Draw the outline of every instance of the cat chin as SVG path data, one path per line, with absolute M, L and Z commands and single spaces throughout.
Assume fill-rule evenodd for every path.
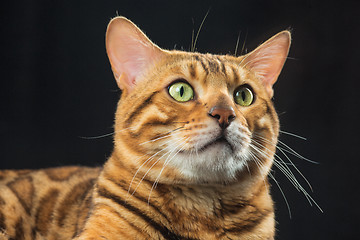
M 190 181 L 201 183 L 226 183 L 236 180 L 237 173 L 245 169 L 247 163 L 247 159 L 249 159 L 247 151 L 243 149 L 234 153 L 234 149 L 230 145 L 226 143 L 219 142 L 214 144 L 210 147 L 197 152 L 191 151 L 184 151 L 180 153 L 171 161 L 171 165 L 179 169 L 183 176 Z

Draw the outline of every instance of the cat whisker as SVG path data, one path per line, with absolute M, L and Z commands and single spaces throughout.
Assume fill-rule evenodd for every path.
M 304 157 L 298 153 L 286 144 L 283 142 L 279 140 L 278 139 L 279 144 L 288 149 L 291 154 L 298 157 L 299 158 L 314 164 L 319 164 L 319 162 L 314 161 Z M 283 150 L 285 150 L 284 148 Z
M 188 138 L 184 139 L 182 144 L 179 145 L 182 145 L 180 149 L 170 158 L 171 154 L 175 151 L 172 151 L 164 162 L 163 166 L 161 170 L 158 175 L 158 176 L 155 180 L 149 193 L 148 201 L 148 205 L 149 204 L 152 191 L 155 189 L 160 179 L 160 177 L 162 173 L 165 168 L 178 153 L 183 150 L 187 143 Z
M 116 133 L 117 133 L 130 129 L 134 128 L 133 127 L 130 127 L 123 129 L 119 131 L 116 131 L 109 133 L 97 136 L 88 136 L 90 137 L 83 136 L 79 136 L 79 138 L 85 139 L 87 140 L 98 139 L 114 135 Z
M 268 174 L 270 178 L 274 180 L 274 181 L 278 187 L 282 195 L 287 206 L 287 207 L 289 214 L 290 219 L 291 217 L 291 213 L 290 206 L 286 197 L 285 194 L 280 186 L 280 185 L 273 175 L 272 174 L 270 171 Z M 256 162 L 260 162 L 260 159 L 258 158 L 256 153 L 255 152 L 255 164 L 257 164 Z M 251 147 L 254 147 L 252 144 Z M 268 192 L 268 187 L 267 190 Z M 256 150 L 255 148 L 254 150 Z
M 157 152 L 151 156 L 145 161 L 141 164 L 135 173 L 131 181 L 129 186 L 128 193 L 130 193 L 131 188 L 132 184 L 136 177 L 138 173 L 145 164 L 146 164 L 156 157 L 157 155 L 166 150 L 166 148 L 165 148 L 163 149 L 162 149 Z M 136 188 L 133 191 L 131 195 L 133 195 L 136 191 L 139 185 L 139 183 Z M 139 159 L 142 157 L 137 158 Z
M 313 189 L 310 183 L 307 179 L 296 166 L 286 154 L 287 153 L 283 152 L 280 148 L 279 150 L 286 158 L 289 162 L 302 177 L 306 182 L 313 193 Z
M 242 47 L 240 54 L 241 55 L 242 55 L 245 48 L 245 46 L 248 34 L 248 31 L 246 31 L 245 37 Z M 247 53 L 247 50 L 246 51 Z
M 290 220 L 292 217 L 292 215 L 289 203 L 285 195 L 285 194 L 280 186 L 279 182 L 278 182 L 272 174 L 273 173 L 269 172 L 269 177 L 274 181 L 281 193 L 286 204 L 288 211 Z
M 282 147 L 277 145 L 272 142 L 271 141 L 256 133 L 254 133 L 254 136 L 274 146 L 276 146 L 277 149 L 280 149 L 286 152 L 295 156 L 300 159 L 307 161 L 314 164 L 319 164 L 318 162 L 314 161 L 303 156 L 298 153 L 290 147 L 284 143 L 282 141 L 278 140 L 278 143 L 284 147 Z
M 304 160 L 313 164 L 320 164 L 320 163 L 309 159 L 304 157 L 301 155 L 293 151 L 291 151 L 285 148 L 279 146 L 275 146 L 278 147 L 276 148 L 290 154 L 300 159 Z
M 302 186 L 302 185 L 298 183 L 296 188 L 299 192 L 303 193 L 306 198 L 311 206 L 314 204 L 322 213 L 323 211 L 319 205 L 317 203 L 311 196 Z M 279 166 L 281 166 L 281 162 L 275 161 L 274 164 L 276 166 L 285 174 L 283 170 L 281 169 L 284 169 Z M 308 186 L 311 187 L 311 186 L 312 185 Z M 302 173 L 301 175 L 303 176 Z M 312 191 L 312 188 L 311 189 Z
M 246 161 L 245 160 L 245 165 L 248 171 L 250 176 L 251 176 L 251 173 L 248 162 Z
M 163 149 L 162 149 L 157 152 L 151 156 L 145 161 L 141 164 L 135 173 L 129 185 L 128 191 L 128 195 L 130 193 L 131 187 L 134 180 L 138 173 L 144 165 L 148 163 L 150 161 L 157 155 L 163 151 L 167 149 L 165 148 Z M 133 195 L 137 189 L 138 188 L 136 188 L 131 195 Z M 168 140 L 170 141 L 165 142 L 165 144 L 172 141 L 173 140 Z M 137 160 L 143 157 L 144 155 L 136 159 Z
M 144 165 L 150 161 L 158 154 L 163 150 L 161 150 L 157 152 L 151 156 L 145 161 L 141 164 L 135 173 L 131 181 L 130 182 L 128 190 L 128 194 L 130 193 L 131 187 L 135 178 L 140 170 Z M 132 192 L 131 197 L 137 189 L 137 188 Z M 137 160 L 143 157 L 143 156 L 140 157 L 136 159 Z
M 148 141 L 141 143 L 138 145 L 143 145 L 147 143 L 151 143 L 156 141 L 170 137 L 172 136 L 170 135 L 165 135 L 167 136 L 162 136 Z
M 165 154 L 164 154 L 153 163 L 152 165 L 146 172 L 140 180 L 139 182 L 129 197 L 133 196 L 139 187 L 142 182 L 153 167 L 160 161 L 163 156 L 167 154 L 166 152 Z
M 154 189 L 155 189 L 160 179 L 161 174 L 170 161 L 178 154 L 186 144 L 187 143 L 185 143 L 182 148 L 180 148 L 171 158 L 171 154 L 177 149 L 175 148 L 167 153 L 169 154 L 168 156 L 165 160 L 159 174 L 158 175 L 153 184 L 151 187 L 149 194 L 148 201 L 148 205 L 150 202 L 150 197 L 153 190 Z M 170 160 L 169 159 L 170 157 Z
M 114 135 L 115 133 L 116 132 L 113 132 L 109 133 L 97 136 L 91 136 L 87 137 L 83 136 L 79 136 L 79 138 L 85 139 L 87 140 L 98 139 Z
M 259 158 L 257 154 L 253 152 L 250 152 L 250 154 L 253 160 L 261 173 L 262 171 L 264 168 L 264 167 Z M 263 181 L 267 191 L 269 194 L 269 190 L 266 184 L 266 181 L 265 176 L 261 176 L 263 177 Z M 249 171 L 250 173 L 250 170 Z
M 145 173 L 139 182 L 136 187 L 133 191 L 131 195 L 132 196 L 133 196 L 140 185 L 144 179 L 150 171 L 163 157 L 171 152 L 172 151 L 167 151 L 153 163 L 150 167 Z M 174 146 L 170 145 L 156 153 L 158 154 L 164 150 L 168 149 Z M 174 142 L 173 141 L 173 145 L 176 145 L 179 141 L 180 143 L 181 139 Z M 144 166 L 146 162 L 150 161 L 149 160 L 149 159 L 145 161 L 141 166 Z M 155 156 L 151 158 L 153 159 L 156 155 Z M 139 170 L 138 168 L 138 170 L 137 173 Z M 135 176 L 134 177 L 135 179 Z
M 279 132 L 284 134 L 298 138 L 303 140 L 307 140 L 307 138 L 301 136 L 293 133 L 281 130 L 279 130 Z
M 234 55 L 236 58 L 239 43 L 240 38 L 241 34 L 241 30 L 238 35 L 238 36 L 235 48 Z
M 194 52 L 196 48 L 196 44 L 198 39 L 199 34 L 206 19 L 210 11 L 210 7 L 203 19 L 200 25 L 198 30 L 194 41 L 192 47 L 191 52 Z
M 172 133 L 177 132 L 175 131 L 183 130 L 184 128 L 184 126 L 180 127 L 179 127 L 168 132 L 160 135 L 156 138 L 145 142 L 138 144 L 141 145 L 148 143 L 157 141 L 163 139 L 167 137 L 170 137 Z
M 284 174 L 298 191 L 302 188 L 300 184 L 291 170 L 283 160 L 281 157 L 276 154 L 275 153 L 274 164 L 274 165 L 278 167 Z M 272 157 L 268 154 L 267 154 L 259 149 L 257 146 L 253 145 L 254 149 L 268 159 L 269 159 Z M 254 143 L 261 145 L 260 143 L 256 142 L 256 140 L 254 140 Z M 266 147 L 262 146 L 263 147 L 267 149 Z M 306 179 L 304 180 L 308 182 Z M 276 159 L 277 157 L 278 159 L 278 160 Z M 303 176 L 302 173 L 301 175 Z
M 190 52 L 193 52 L 192 48 L 193 50 L 194 40 L 194 35 L 195 35 L 194 31 L 194 27 L 195 23 L 194 22 L 194 18 L 192 18 L 193 27 L 192 31 L 191 40 Z
M 276 166 L 286 175 L 289 180 L 294 186 L 298 191 L 299 189 L 300 184 L 297 180 L 295 176 L 292 172 L 291 170 L 286 163 L 280 156 L 275 153 L 274 156 L 274 164 L 280 163 Z M 270 155 L 265 153 L 266 152 L 262 152 L 263 156 L 264 156 L 269 159 L 272 157 Z M 254 139 L 254 143 L 263 147 L 268 150 L 270 150 L 269 149 L 262 145 Z M 257 151 L 262 151 L 257 147 L 255 146 Z M 276 158 L 280 159 L 278 163 Z M 291 165 L 294 166 L 294 165 L 290 160 Z M 283 165 L 279 164 L 282 163 L 283 163 Z M 306 180 L 305 180 L 305 181 L 309 182 Z M 301 175 L 303 176 L 302 173 Z
M 323 212 L 319 205 L 316 202 L 310 195 L 302 186 L 298 181 L 295 176 L 287 165 L 286 163 L 279 155 L 275 154 L 274 164 L 290 181 L 296 189 L 300 192 L 302 192 L 309 202 L 310 205 L 315 204 L 321 212 Z M 283 153 L 290 163 L 306 182 L 309 186 L 312 191 L 312 188 L 309 182 L 300 171 L 293 163 L 290 159 L 284 152 L 279 149 L 281 153 Z M 271 157 L 264 152 L 254 145 L 252 145 L 253 149 L 257 151 L 261 154 L 269 159 Z M 263 147 L 268 150 L 267 148 L 255 140 L 256 136 L 254 136 L 254 143 L 261 145 Z M 261 137 L 263 141 L 268 141 L 268 140 L 258 135 L 257 137 Z

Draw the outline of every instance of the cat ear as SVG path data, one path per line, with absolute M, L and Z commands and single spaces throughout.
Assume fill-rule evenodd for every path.
M 108 57 L 110 61 L 115 78 L 120 89 L 124 90 L 131 91 L 147 68 L 156 62 L 161 56 L 163 52 L 160 48 L 150 41 L 144 33 L 133 23 L 129 20 L 123 17 L 116 17 L 109 22 L 106 34 L 106 48 Z
M 241 65 L 246 68 L 254 72 L 260 78 L 268 93 L 271 98 L 273 95 L 273 85 L 276 81 L 281 71 L 287 57 L 290 45 L 291 39 L 291 35 L 289 31 L 282 31 L 271 38 L 251 52 L 244 57 L 241 61 Z

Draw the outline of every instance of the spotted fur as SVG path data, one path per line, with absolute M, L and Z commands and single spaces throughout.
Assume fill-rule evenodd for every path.
M 287 55 L 290 42 L 289 31 L 281 32 L 245 56 L 202 54 L 194 52 L 170 51 L 161 49 L 150 41 L 132 22 L 122 17 L 117 17 L 110 22 L 107 33 L 107 51 L 117 83 L 123 92 L 115 116 L 114 150 L 111 156 L 102 168 L 66 167 L 38 170 L 0 171 L 0 239 L 55 239 L 203 239 L 274 239 L 275 229 L 273 204 L 269 191 L 267 176 L 272 165 L 279 129 L 279 122 L 271 100 L 273 93 L 272 87 L 280 72 Z M 195 90 L 193 99 L 186 102 L 178 102 L 169 95 L 168 86 L 177 81 L 187 82 Z M 234 102 L 234 93 L 239 86 L 247 86 L 253 91 L 255 98 L 250 106 L 241 106 Z M 220 109 L 218 115 L 213 114 L 214 109 Z M 221 116 L 226 111 L 232 115 Z

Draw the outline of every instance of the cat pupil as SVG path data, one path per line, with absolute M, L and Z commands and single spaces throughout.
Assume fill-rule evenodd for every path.
M 243 100 L 244 102 L 246 98 L 246 95 L 244 91 L 242 91 L 241 96 Z
M 182 85 L 180 88 L 180 96 L 183 97 L 184 91 L 184 87 Z

